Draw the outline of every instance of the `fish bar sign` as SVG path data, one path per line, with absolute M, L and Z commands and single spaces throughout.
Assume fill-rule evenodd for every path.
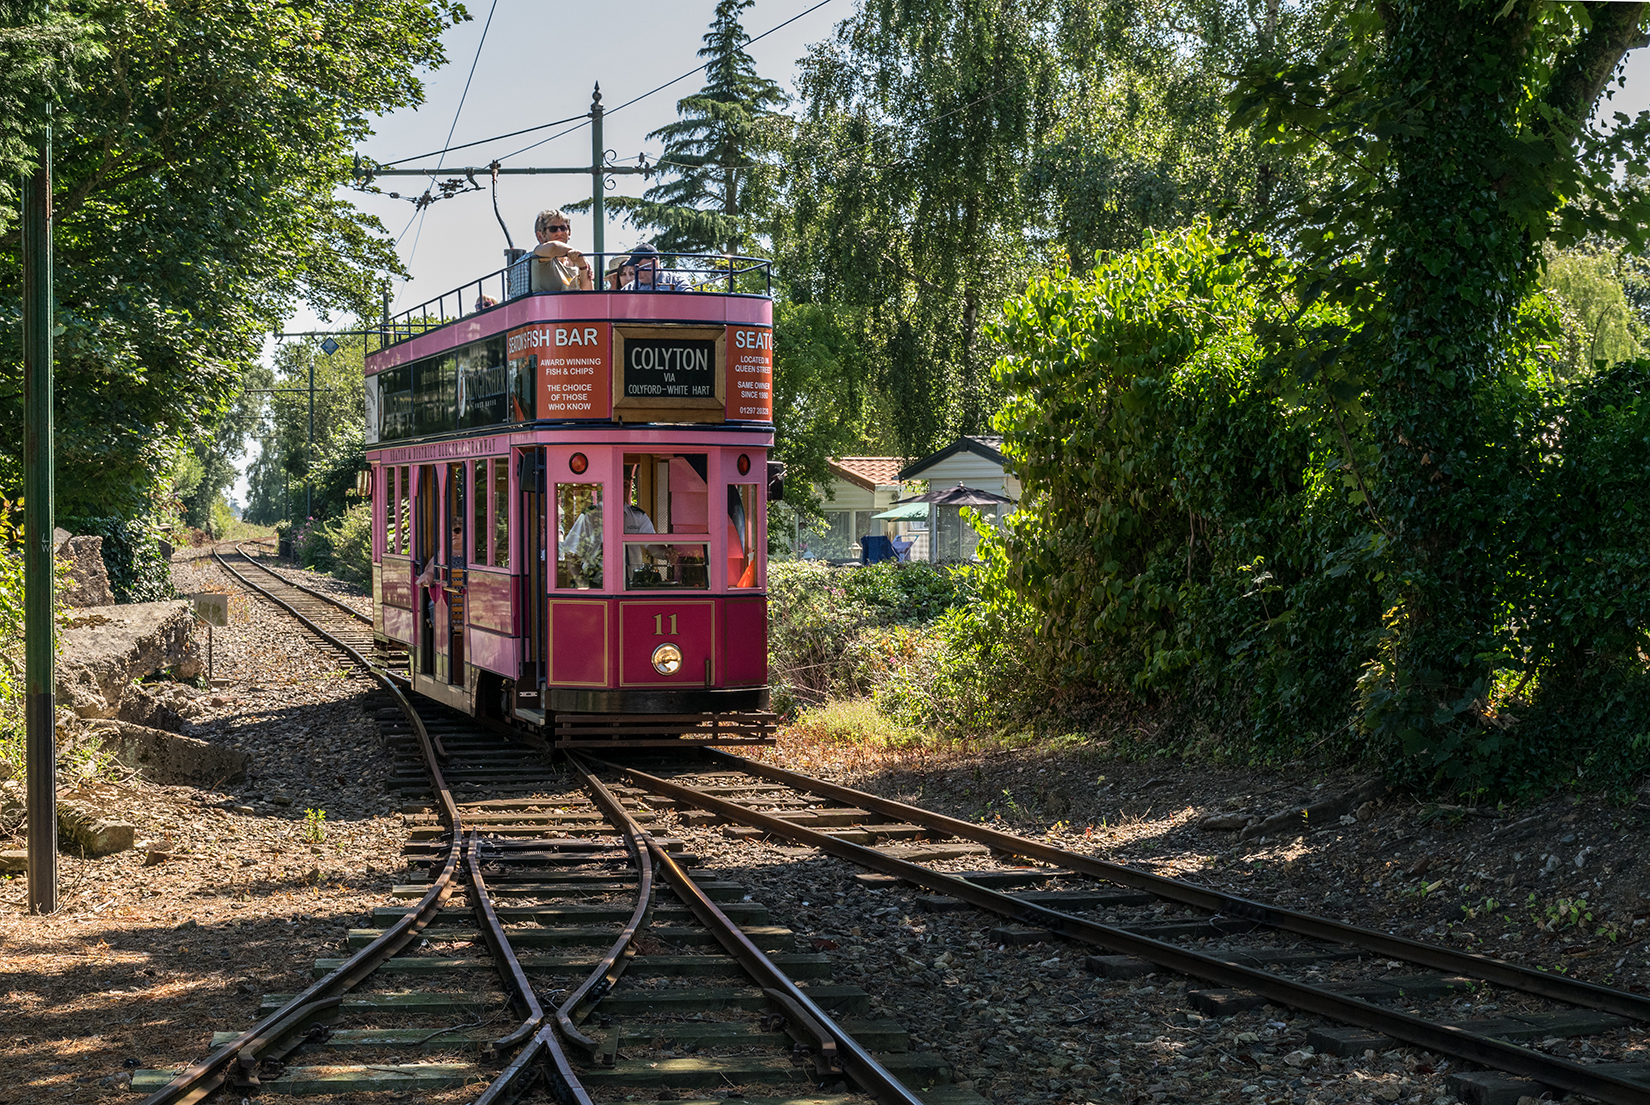
M 513 331 L 508 336 L 508 356 L 513 358 L 530 353 L 537 355 L 537 418 L 553 420 L 574 419 L 607 419 L 611 417 L 611 324 L 604 322 L 559 322 L 538 324 Z
M 773 337 L 771 327 L 728 326 L 726 341 L 729 376 L 726 391 L 726 418 L 731 421 L 750 421 L 771 422 L 773 418 Z

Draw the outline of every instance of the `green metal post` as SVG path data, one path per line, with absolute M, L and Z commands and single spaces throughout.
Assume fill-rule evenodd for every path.
M 306 447 L 305 492 L 306 504 L 306 527 L 313 518 L 311 477 L 313 458 L 315 377 L 315 366 L 314 351 L 311 349 L 309 370 L 308 425 L 308 437 Z
M 592 182 L 593 252 L 599 255 L 605 252 L 605 213 L 604 209 L 605 187 L 603 124 L 604 111 L 598 82 L 594 88 L 591 113 L 592 125 Z
M 28 893 L 31 910 L 45 914 L 57 908 L 58 874 L 56 846 L 54 672 L 54 578 L 53 391 L 52 142 L 49 107 L 36 168 L 23 182 L 21 224 L 24 370 L 25 606 L 25 690 L 28 857 Z

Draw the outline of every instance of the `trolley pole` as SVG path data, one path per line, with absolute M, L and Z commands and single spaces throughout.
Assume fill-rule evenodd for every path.
M 603 135 L 603 118 L 604 112 L 598 81 L 594 89 L 590 116 L 592 121 L 592 182 L 593 252 L 599 255 L 605 252 L 604 166 L 605 154 Z
M 24 372 L 25 602 L 25 682 L 28 893 L 31 911 L 48 914 L 57 908 L 58 872 L 56 845 L 54 671 L 54 484 L 53 395 L 52 138 L 50 109 L 47 105 L 37 165 L 22 183 L 21 222 Z

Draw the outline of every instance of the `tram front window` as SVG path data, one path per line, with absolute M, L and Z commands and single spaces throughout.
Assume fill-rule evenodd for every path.
M 679 454 L 625 454 L 625 589 L 708 589 L 708 514 L 707 455 L 702 453 Z
M 602 488 L 600 484 L 557 484 L 557 588 L 601 589 L 603 580 Z

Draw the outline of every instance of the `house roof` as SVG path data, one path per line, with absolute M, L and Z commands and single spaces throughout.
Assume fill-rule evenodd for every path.
M 877 487 L 896 484 L 900 481 L 899 472 L 903 462 L 900 458 L 890 457 L 861 456 L 853 457 L 828 458 L 828 467 L 834 476 L 873 492 Z
M 950 445 L 910 464 L 898 472 L 898 479 L 902 481 L 927 478 L 921 474 L 927 469 L 955 455 L 965 452 L 972 453 L 1001 465 L 1005 465 L 1005 459 L 1000 450 L 1002 438 L 996 435 L 961 436 Z

